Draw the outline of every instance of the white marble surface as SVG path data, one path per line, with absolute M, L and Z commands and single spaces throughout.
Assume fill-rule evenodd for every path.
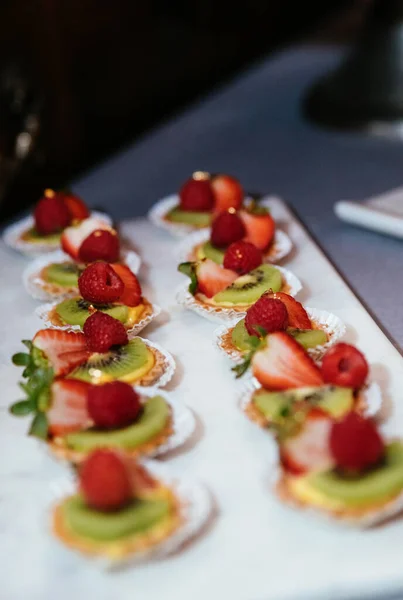
M 213 346 L 212 337 L 216 325 L 174 304 L 174 293 L 183 276 L 177 273 L 173 257 L 175 240 L 142 220 L 125 223 L 124 232 L 131 237 L 141 252 L 144 263 L 142 274 L 147 282 L 152 299 L 162 306 L 164 313 L 144 332 L 148 337 L 166 347 L 178 360 L 178 371 L 168 387 L 195 410 L 199 418 L 197 434 L 186 449 L 164 460 L 178 473 L 189 474 L 207 484 L 214 493 L 217 505 L 217 516 L 210 529 L 184 552 L 165 560 L 117 573 L 103 573 L 58 545 L 47 532 L 47 501 L 51 496 L 51 485 L 63 471 L 61 466 L 48 459 L 35 442 L 25 437 L 26 421 L 13 418 L 6 413 L 6 405 L 21 396 L 17 387 L 18 369 L 10 366 L 9 355 L 21 348 L 19 340 L 33 335 L 41 324 L 32 314 L 37 303 L 22 291 L 21 274 L 27 260 L 0 246 L 0 340 L 0 383 L 0 597 L 9 600 L 84 600 L 89 597 L 97 598 L 187 600 L 223 599 L 240 600 L 332 599 L 386 592 L 403 585 L 401 562 L 403 518 L 366 532 L 359 532 L 314 519 L 281 505 L 270 492 L 270 480 L 276 460 L 275 448 L 270 437 L 246 419 L 237 406 L 240 384 L 233 379 L 227 359 Z M 394 434 L 403 432 L 403 405 L 401 399 L 403 376 L 402 358 L 295 221 L 288 228 L 297 250 L 285 264 L 302 279 L 304 286 L 300 299 L 309 305 L 335 313 L 348 325 L 348 338 L 364 350 L 373 366 L 372 378 L 380 383 L 387 397 L 396 400 L 384 430 Z M 291 214 L 279 203 L 274 216 L 290 223 Z

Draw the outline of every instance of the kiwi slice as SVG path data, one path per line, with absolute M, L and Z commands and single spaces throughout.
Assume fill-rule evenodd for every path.
M 144 341 L 139 338 L 134 338 L 125 345 L 119 346 L 105 353 L 94 353 L 86 363 L 76 368 L 69 376 L 70 378 L 79 379 L 84 381 L 93 382 L 94 377 L 97 379 L 104 377 L 109 380 L 113 380 L 124 379 L 132 374 L 134 379 L 134 374 L 147 364 L 149 360 L 149 351 Z
M 61 232 L 44 235 L 40 234 L 34 227 L 24 232 L 21 238 L 28 242 L 35 243 L 43 243 L 56 244 L 60 242 Z
M 212 260 L 217 264 L 222 265 L 224 260 L 224 255 L 225 255 L 224 251 L 213 246 L 211 242 L 207 240 L 200 248 L 198 252 L 198 259 L 208 258 Z
M 328 341 L 326 333 L 322 330 L 310 329 L 305 330 L 301 329 L 288 328 L 287 333 L 293 337 L 299 343 L 306 349 L 313 348 L 317 346 L 325 344 Z
M 128 310 L 127 306 L 118 304 L 105 304 L 93 305 L 89 302 L 81 298 L 71 298 L 63 301 L 56 306 L 55 310 L 57 314 L 64 323 L 72 325 L 78 325 L 82 327 L 91 313 L 89 309 L 90 306 L 115 318 L 124 324 L 127 320 L 128 316 Z
M 212 218 L 211 213 L 207 212 L 188 211 L 182 210 L 178 207 L 176 207 L 167 213 L 165 218 L 170 221 L 184 224 L 193 225 L 200 228 L 209 226 Z
M 239 277 L 228 287 L 214 296 L 213 300 L 218 304 L 225 305 L 250 305 L 257 301 L 263 293 L 269 290 L 276 292 L 280 291 L 282 287 L 282 276 L 280 271 L 271 265 L 264 264 L 246 274 Z
M 53 263 L 46 267 L 45 272 L 45 276 L 48 282 L 57 284 L 63 287 L 78 287 L 78 278 L 81 272 L 80 268 L 77 264 L 70 262 L 66 262 L 64 263 Z
M 252 337 L 248 333 L 245 324 L 245 320 L 241 319 L 235 326 L 232 331 L 231 336 L 232 342 L 237 349 L 241 351 L 247 351 L 251 349 L 250 338 Z

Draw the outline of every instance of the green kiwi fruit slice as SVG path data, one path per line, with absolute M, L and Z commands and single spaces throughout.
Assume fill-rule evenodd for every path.
M 252 304 L 258 300 L 263 293 L 269 290 L 276 292 L 280 291 L 282 287 L 282 276 L 280 271 L 271 265 L 264 264 L 246 274 L 239 277 L 228 287 L 214 296 L 213 300 L 218 304 L 225 305 L 238 305 L 236 304 L 248 305 Z
M 64 263 L 53 263 L 46 267 L 44 274 L 47 281 L 64 287 L 78 287 L 78 278 L 81 272 L 81 270 L 77 264 L 72 262 L 66 262 Z
M 208 258 L 212 260 L 219 265 L 223 264 L 225 252 L 218 248 L 214 247 L 210 241 L 206 241 L 200 248 L 198 254 L 198 259 Z
M 238 350 L 243 351 L 247 351 L 251 349 L 250 339 L 251 337 L 248 333 L 245 324 L 245 319 L 240 319 L 235 326 L 232 331 L 231 335 L 232 343 Z
M 169 404 L 160 396 L 155 396 L 148 399 L 144 405 L 140 416 L 129 426 L 113 430 L 101 430 L 94 428 L 72 433 L 65 436 L 64 440 L 68 447 L 78 451 L 89 452 L 99 447 L 134 449 L 151 440 L 163 430 L 167 422 L 170 412 Z
M 86 320 L 90 315 L 89 307 L 92 306 L 100 311 L 110 315 L 120 321 L 124 324 L 127 320 L 128 316 L 128 309 L 126 306 L 117 304 L 109 304 L 93 305 L 89 302 L 81 298 L 72 298 L 63 301 L 56 305 L 55 310 L 60 319 L 66 324 L 83 326 Z
M 193 225 L 200 228 L 209 226 L 212 218 L 211 213 L 207 212 L 186 211 L 182 210 L 178 207 L 176 207 L 167 213 L 165 218 L 170 221 L 184 224 Z
M 149 351 L 144 341 L 139 338 L 134 338 L 125 345 L 119 346 L 106 353 L 96 353 L 92 355 L 88 361 L 74 370 L 68 377 L 85 381 L 91 382 L 95 379 L 99 379 L 102 375 L 107 376 L 114 380 L 123 379 L 133 374 L 144 366 L 149 359 Z
M 288 328 L 287 331 L 292 337 L 306 349 L 314 348 L 314 347 L 325 344 L 328 341 L 326 333 L 322 330 L 318 329 L 310 329 L 305 330 L 301 329 Z
M 62 505 L 62 513 L 68 528 L 77 534 L 95 541 L 113 541 L 146 531 L 165 517 L 169 516 L 171 509 L 170 503 L 167 499 L 159 498 L 135 499 L 127 505 L 116 511 L 107 512 L 95 510 L 88 506 L 80 495 L 75 495 L 65 500 Z
M 253 397 L 253 402 L 268 420 L 271 423 L 280 422 L 286 417 L 292 414 L 292 408 L 295 403 L 303 401 L 307 402 L 313 406 L 317 406 L 330 413 L 333 417 L 337 418 L 345 414 L 352 409 L 354 402 L 354 391 L 350 388 L 345 388 L 334 386 L 325 386 L 316 388 L 302 388 L 284 391 L 285 392 L 272 392 L 262 389 L 256 392 Z

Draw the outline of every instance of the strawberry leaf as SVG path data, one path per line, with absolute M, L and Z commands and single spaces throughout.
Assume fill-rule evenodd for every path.
M 34 411 L 34 407 L 32 403 L 28 400 L 21 400 L 11 405 L 9 409 L 10 413 L 14 415 L 15 416 L 25 416 L 33 412 Z
M 191 281 L 189 285 L 189 291 L 193 296 L 196 292 L 197 286 L 198 284 L 196 272 L 195 268 L 195 264 L 191 262 L 183 262 L 178 267 L 178 271 L 189 277 Z
M 250 366 L 252 357 L 255 351 L 251 351 L 251 352 L 247 354 L 243 362 L 239 364 L 232 367 L 232 371 L 236 374 L 236 378 L 240 378 L 247 371 Z
M 45 413 L 39 411 L 34 418 L 29 431 L 29 435 L 36 437 L 46 440 L 48 436 L 48 421 Z
M 31 340 L 22 340 L 22 343 L 31 351 L 33 345 Z
M 15 354 L 12 357 L 12 361 L 14 365 L 19 366 L 27 366 L 31 363 L 31 358 L 29 354 L 20 352 Z

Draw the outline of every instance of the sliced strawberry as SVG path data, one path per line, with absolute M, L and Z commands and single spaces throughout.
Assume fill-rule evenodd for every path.
M 82 199 L 75 195 L 70 192 L 63 193 L 63 200 L 69 211 L 72 219 L 82 221 L 90 216 L 90 212 L 88 208 Z
M 285 332 L 276 332 L 268 336 L 266 346 L 256 352 L 251 361 L 253 373 L 258 380 L 266 389 L 273 390 L 285 390 L 291 388 L 314 386 L 319 386 L 323 384 L 321 372 L 312 359 L 298 342 L 297 342 Z
M 288 326 L 293 328 L 302 329 L 312 329 L 312 325 L 307 313 L 301 303 L 297 301 L 291 296 L 283 292 L 278 292 L 274 293 L 267 293 L 268 297 L 272 297 L 278 299 L 282 301 L 286 308 L 288 316 Z
M 280 445 L 280 457 L 284 469 L 295 475 L 299 475 L 308 472 L 316 470 L 323 470 L 331 468 L 334 464 L 329 443 L 330 433 L 333 422 L 329 415 L 317 408 L 310 410 L 302 427 L 297 434 L 282 441 Z
M 245 241 L 247 241 L 253 244 L 262 251 L 267 249 L 273 239 L 275 231 L 275 222 L 270 214 L 256 214 L 243 210 L 239 211 L 239 215 L 245 227 L 246 231 Z
M 37 332 L 33 340 L 33 345 L 44 353 L 52 366 L 55 376 L 60 376 L 65 375 L 81 364 L 87 361 L 90 354 L 87 348 L 84 334 L 80 332 L 65 331 L 53 329 L 44 329 Z
M 91 217 L 80 222 L 79 224 L 71 226 L 65 229 L 61 237 L 61 245 L 63 250 L 75 260 L 78 260 L 79 256 L 79 250 L 83 242 L 93 231 L 100 230 L 110 230 L 109 225 L 102 219 L 95 217 Z
M 119 300 L 119 301 L 127 306 L 132 307 L 138 306 L 142 299 L 142 292 L 140 284 L 137 278 L 130 269 L 130 268 L 119 263 L 114 263 L 110 265 L 118 276 L 120 277 L 124 284 L 124 291 Z
M 62 435 L 88 427 L 91 423 L 87 408 L 87 395 L 90 384 L 79 380 L 69 379 L 61 379 L 54 382 L 51 387 L 51 406 L 47 413 L 47 417 L 49 430 L 49 434 L 53 436 Z
M 240 275 L 231 270 L 223 268 L 210 259 L 205 259 L 199 262 L 195 263 L 186 262 L 179 265 L 178 270 L 182 273 L 189 276 L 191 280 L 189 291 L 194 295 L 197 291 L 210 298 L 232 284 Z

